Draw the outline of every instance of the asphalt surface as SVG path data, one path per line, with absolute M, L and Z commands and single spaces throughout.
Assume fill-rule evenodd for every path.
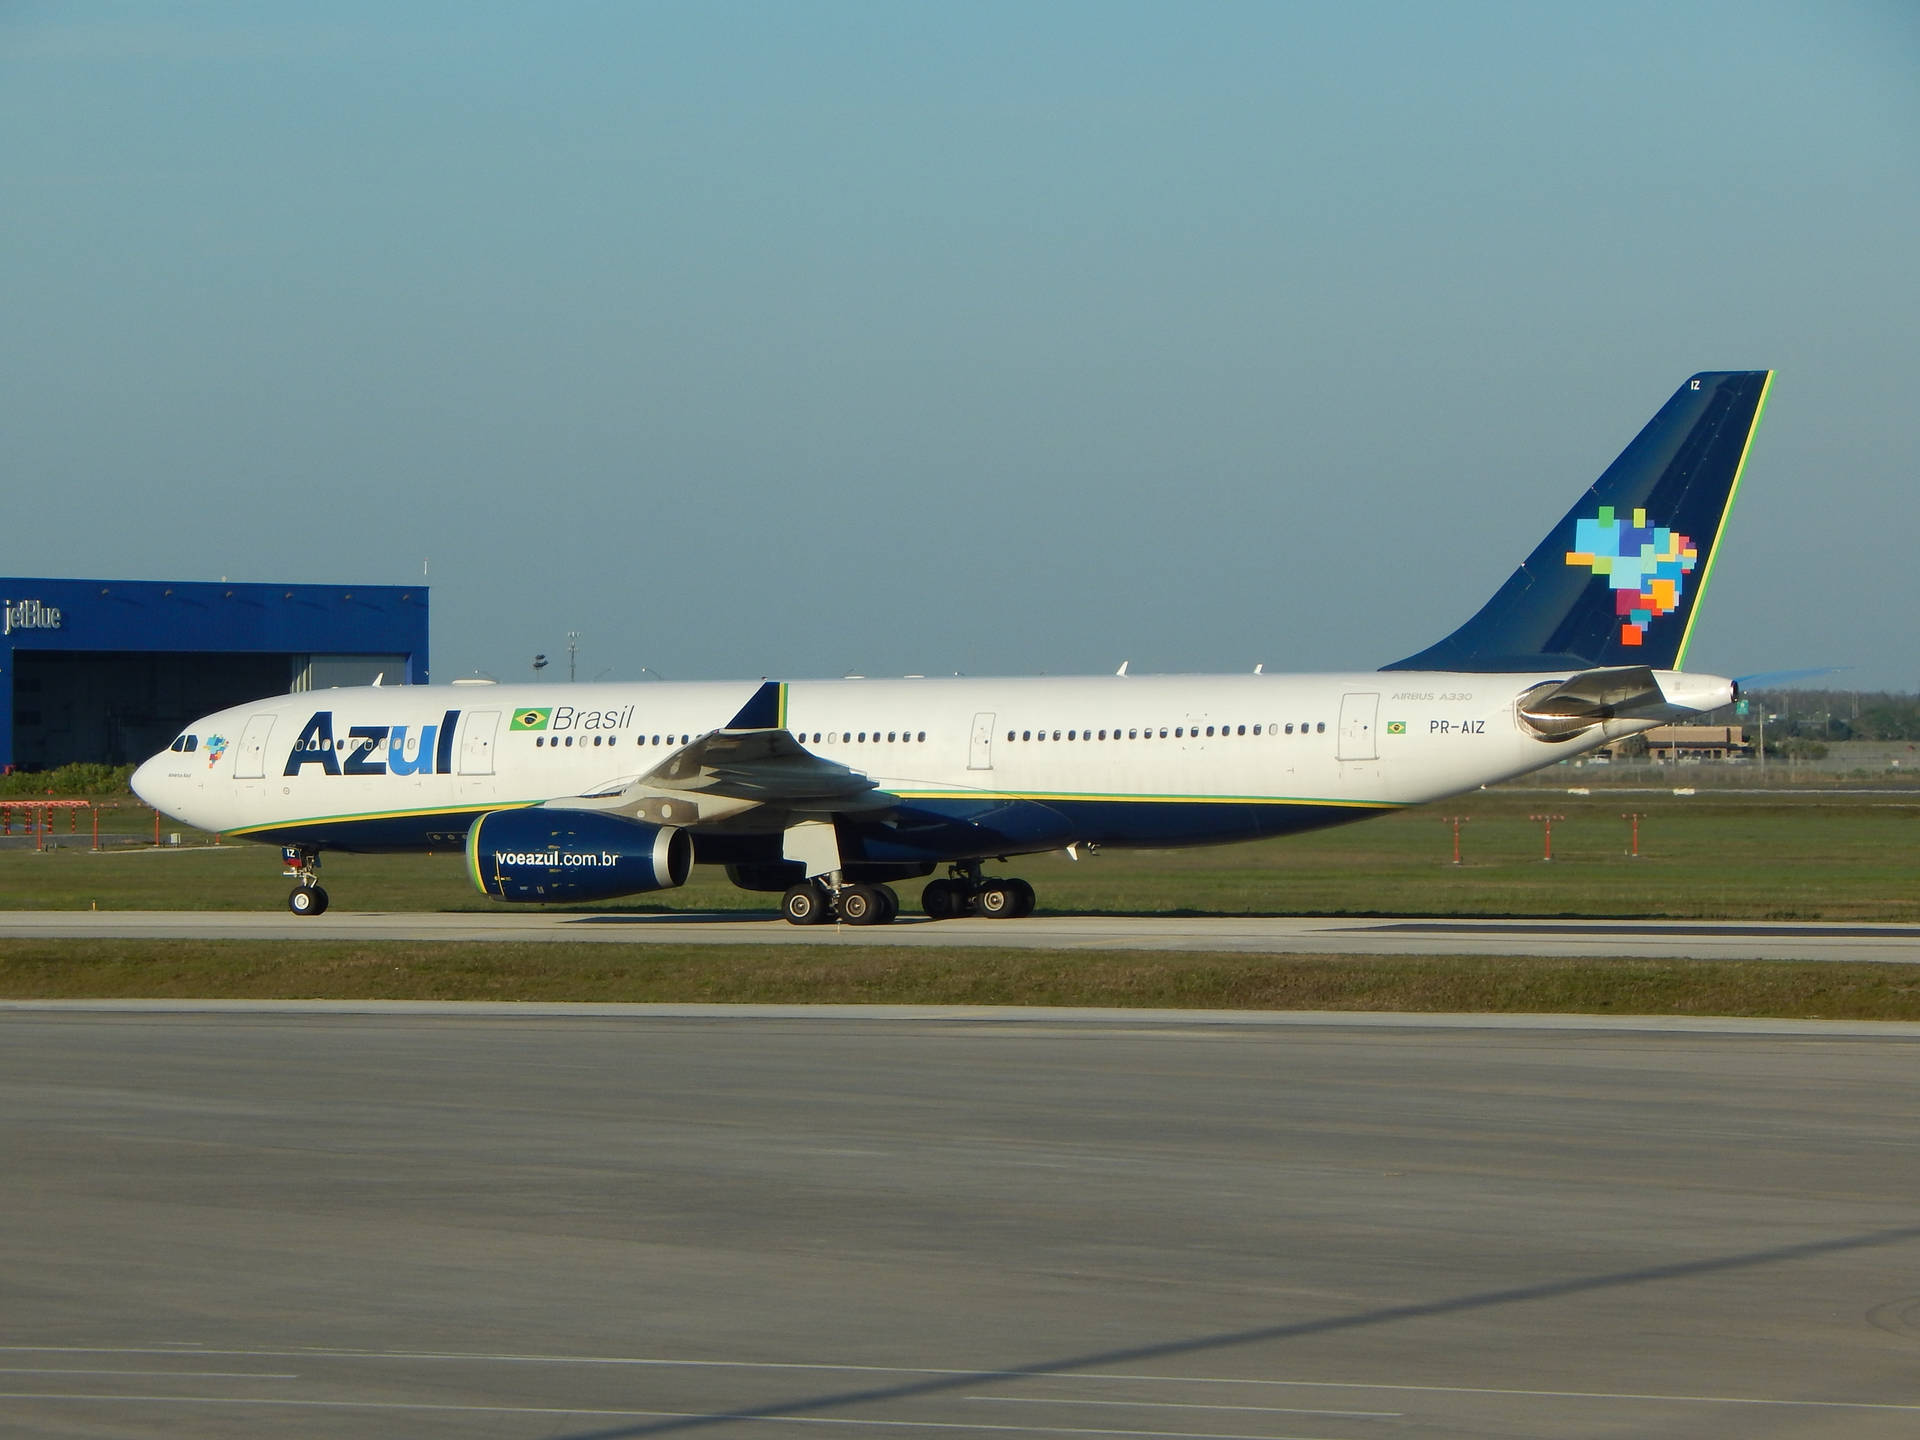
M 1920 1433 L 1920 1027 L 1802 1023 L 1152 1015 L 525 1007 L 19 1003 L 0 1009 L 0 1427 L 6 1436 L 239 1436 L 1058 1435 L 1193 1437 L 1607 1436 L 1910 1436 Z
M 251 912 L 0 912 L 0 938 L 140 938 L 155 939 L 652 942 L 680 944 L 930 945 L 1082 950 L 1139 950 L 1256 953 L 1479 955 L 1920 962 L 1920 925 L 1738 922 L 1355 919 L 1296 917 L 1043 916 L 1024 920 L 969 919 L 939 923 L 908 915 L 891 925 L 794 927 L 772 917 L 742 918 L 738 913 L 637 915 L 612 913 L 506 912 L 357 913 L 334 909 L 317 918 L 298 918 L 282 910 Z

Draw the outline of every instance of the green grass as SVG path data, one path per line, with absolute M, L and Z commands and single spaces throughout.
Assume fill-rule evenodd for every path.
M 1292 839 L 1183 851 L 1106 852 L 1074 862 L 1057 855 L 1021 858 L 995 871 L 1022 874 L 1037 886 L 1042 913 L 1370 914 L 1920 921 L 1920 799 L 1826 791 L 1794 795 L 1632 793 L 1494 790 Z M 282 903 L 286 889 L 274 848 L 235 843 L 174 851 L 140 848 L 89 854 L 84 820 L 77 845 L 43 854 L 0 847 L 0 909 L 273 909 Z M 470 888 L 458 853 L 438 855 L 328 856 L 323 877 L 336 905 L 354 911 L 498 910 Z M 632 911 L 773 911 L 775 897 L 734 890 L 719 872 L 703 867 L 685 889 L 596 907 Z M 133 807 L 109 813 L 109 829 L 150 837 L 150 812 Z M 1549 812 L 1567 817 L 1554 825 L 1555 861 L 1542 863 L 1540 826 L 1526 817 Z M 1449 864 L 1451 838 L 1443 814 L 1471 815 L 1463 831 L 1463 866 Z M 1641 810 L 1641 859 L 1629 859 L 1626 811 Z M 918 882 L 899 887 L 908 907 L 917 904 Z
M 1354 1011 L 1649 1014 L 1920 1020 L 1920 967 L 1862 964 L 1407 957 L 1362 958 L 865 947 L 498 944 L 2 941 L 0 945 L 0 996 L 8 998 L 299 998 L 726 1003 L 1031 1005 Z
M 296 944 L 136 941 L 0 941 L 0 997 L 387 998 L 395 999 L 1084 1005 L 1218 1008 L 1593 1013 L 1920 1019 L 1920 966 L 1465 958 L 1354 958 L 867 947 L 339 943 L 318 938 Z M 1293 839 L 1207 849 L 1026 857 L 997 870 L 1025 875 L 1039 888 L 1042 913 L 1372 914 L 1920 921 L 1920 800 L 1829 791 L 1789 796 L 1498 790 Z M 182 848 L 118 847 L 91 854 L 85 820 L 77 836 L 46 853 L 0 847 L 0 909 L 276 909 L 286 894 L 276 850 L 187 834 Z M 372 911 L 503 910 L 470 890 L 460 855 L 328 856 L 324 877 L 338 907 Z M 718 872 L 704 870 L 685 889 L 594 909 L 773 912 L 773 897 L 735 891 Z M 151 813 L 132 805 L 104 816 L 107 833 L 151 837 Z M 1554 863 L 1542 863 L 1540 828 L 1529 815 L 1556 813 Z M 1442 816 L 1464 813 L 1463 866 L 1449 864 L 1451 833 Z M 1629 810 L 1641 810 L 1641 859 L 1626 856 Z M 918 884 L 899 887 L 911 906 Z

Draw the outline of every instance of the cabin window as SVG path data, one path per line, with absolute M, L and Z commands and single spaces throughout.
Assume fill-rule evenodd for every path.
M 1316 733 L 1325 733 L 1326 727 L 1324 722 L 1318 722 L 1316 725 Z
M 897 740 L 897 732 L 888 732 L 887 738 L 889 743 L 895 743 Z
M 574 742 L 574 737 L 570 735 L 565 738 L 564 744 L 569 748 L 571 748 Z
M 1294 733 L 1294 724 L 1290 722 L 1286 724 L 1285 729 L 1286 734 L 1290 735 Z
M 1215 731 L 1215 727 L 1211 726 L 1206 727 L 1206 736 L 1210 738 L 1214 736 Z
M 927 738 L 926 732 L 918 732 L 916 738 L 917 743 L 924 743 Z
M 1253 733 L 1257 738 L 1261 733 L 1261 726 L 1257 722 L 1253 727 Z
M 544 746 L 544 737 L 536 736 L 536 748 L 540 748 Z

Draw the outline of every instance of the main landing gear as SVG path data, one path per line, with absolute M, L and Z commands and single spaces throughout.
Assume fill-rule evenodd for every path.
M 295 879 L 296 883 L 288 897 L 287 906 L 294 915 L 305 917 L 318 916 L 326 911 L 329 901 L 327 891 L 319 885 L 320 854 L 317 850 L 287 845 L 283 850 L 284 874 Z
M 941 920 L 973 914 L 992 919 L 1022 918 L 1031 914 L 1036 904 L 1035 890 L 1026 880 L 1012 877 L 996 878 L 982 876 L 978 862 L 961 862 L 950 867 L 950 878 L 930 881 L 922 890 L 922 906 L 930 919 Z
M 790 887 L 782 898 L 782 915 L 793 925 L 807 925 L 825 923 L 837 918 L 843 923 L 862 926 L 889 923 L 897 917 L 900 901 L 892 888 L 883 884 L 841 884 L 836 891 L 822 879 Z
M 921 904 L 930 919 L 943 920 L 974 914 L 987 918 L 1018 918 L 1031 914 L 1035 904 L 1034 887 L 1019 878 L 983 878 L 976 862 L 953 865 L 951 878 L 933 880 L 922 889 Z M 899 912 L 899 899 L 891 887 L 883 884 L 833 884 L 825 877 L 788 888 L 782 899 L 782 914 L 789 923 L 797 925 L 822 924 L 836 919 L 851 926 L 891 923 Z

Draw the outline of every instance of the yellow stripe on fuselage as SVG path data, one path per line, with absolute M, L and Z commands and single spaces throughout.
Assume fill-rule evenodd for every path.
M 544 802 L 537 800 L 472 803 L 459 805 L 291 818 L 225 830 L 223 834 L 243 838 L 253 834 L 284 829 L 293 826 L 322 826 L 378 820 L 420 818 L 433 816 L 530 807 Z

